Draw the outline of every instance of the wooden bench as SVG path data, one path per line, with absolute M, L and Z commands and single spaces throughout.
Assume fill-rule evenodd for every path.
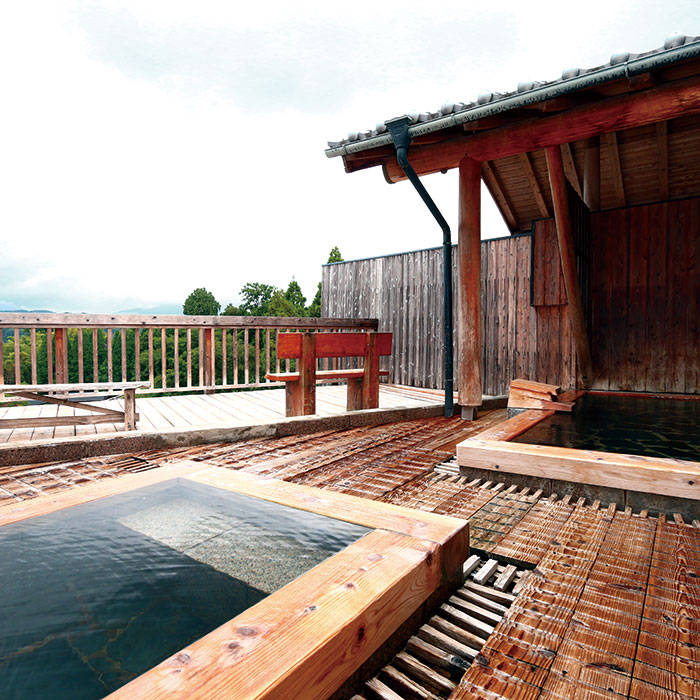
M 139 417 L 135 410 L 135 389 L 151 387 L 148 381 L 129 382 L 72 383 L 64 384 L 18 384 L 10 385 L 0 384 L 0 392 L 25 399 L 34 400 L 91 411 L 94 415 L 41 417 L 9 419 L 0 419 L 0 429 L 10 429 L 31 427 L 77 425 L 124 422 L 125 430 L 135 430 Z M 79 402 L 84 396 L 67 398 L 44 395 L 48 393 L 68 394 L 70 392 L 94 392 L 97 391 L 112 391 L 124 394 L 124 411 L 115 410 Z
M 388 376 L 390 372 L 379 370 L 379 357 L 390 355 L 392 346 L 392 334 L 371 332 L 359 333 L 280 333 L 277 342 L 277 358 L 282 359 L 296 359 L 298 371 L 285 373 L 268 373 L 265 378 L 286 383 L 286 416 L 311 415 L 315 414 L 315 389 L 317 380 L 347 380 L 347 411 L 379 407 L 379 376 Z M 354 369 L 317 370 L 317 359 L 322 358 L 364 357 L 364 368 Z

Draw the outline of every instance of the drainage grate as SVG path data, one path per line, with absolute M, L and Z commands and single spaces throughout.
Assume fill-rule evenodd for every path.
M 455 688 L 514 599 L 530 572 L 511 565 L 504 565 L 493 559 L 483 559 L 473 554 L 464 564 L 465 582 L 408 641 L 405 647 L 374 677 L 366 682 L 360 694 L 354 695 L 351 700 L 428 700 L 446 699 Z

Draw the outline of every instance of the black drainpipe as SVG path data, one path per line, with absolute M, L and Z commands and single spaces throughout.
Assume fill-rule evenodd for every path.
M 441 228 L 443 233 L 444 298 L 445 362 L 444 374 L 445 394 L 445 417 L 451 417 L 454 411 L 453 400 L 453 327 L 452 304 L 452 273 L 451 232 L 449 226 L 417 175 L 409 161 L 407 153 L 411 140 L 408 129 L 411 120 L 408 115 L 385 122 L 395 146 L 397 161 L 405 174 L 419 194 Z

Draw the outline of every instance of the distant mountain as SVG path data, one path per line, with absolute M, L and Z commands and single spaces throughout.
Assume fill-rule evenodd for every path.
M 182 315 L 182 306 L 177 304 L 163 304 L 148 308 L 143 308 L 143 307 L 117 311 L 116 314 L 148 315 Z
M 21 313 L 55 313 L 54 311 L 46 309 L 25 309 L 17 308 L 14 304 L 11 308 L 2 306 L 3 302 L 0 302 L 0 312 Z

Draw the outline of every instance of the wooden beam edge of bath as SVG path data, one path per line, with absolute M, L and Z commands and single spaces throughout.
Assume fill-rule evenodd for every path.
M 468 439 L 457 445 L 457 462 L 461 466 L 561 480 L 690 499 L 700 500 L 700 463 L 689 461 L 612 453 L 482 439 L 483 432 L 479 437 Z
M 202 465 L 194 462 L 182 463 L 159 467 L 135 474 L 121 474 L 112 478 L 103 478 L 98 481 L 72 487 L 58 493 L 43 494 L 28 500 L 7 504 L 0 506 L 0 527 L 30 518 L 47 514 L 100 499 L 105 498 L 188 475 L 194 472 L 202 470 Z
M 300 700 L 322 700 L 330 695 L 385 642 L 398 626 L 418 608 L 441 583 L 440 546 L 400 534 L 376 530 L 231 620 L 108 696 L 109 700 L 142 699 L 199 700 L 296 698 Z

